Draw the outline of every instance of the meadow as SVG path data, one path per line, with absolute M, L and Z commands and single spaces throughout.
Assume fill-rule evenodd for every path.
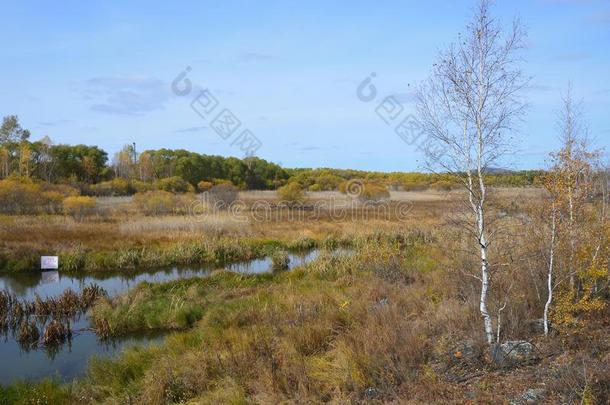
M 294 215 L 304 207 L 279 207 L 274 192 L 241 192 L 240 216 L 227 212 L 145 216 L 130 198 L 98 199 L 99 211 L 81 220 L 61 215 L 5 216 L 0 222 L 7 235 L 1 242 L 8 263 L 29 263 L 41 252 L 61 252 L 62 271 L 81 272 L 214 262 L 219 265 L 265 255 L 318 248 L 323 252 L 315 261 L 293 270 L 251 275 L 218 270 L 205 278 L 193 278 L 160 283 L 143 283 L 116 298 L 99 298 L 90 310 L 90 320 L 100 339 L 148 331 L 163 331 L 168 334 L 159 345 L 129 349 L 116 358 L 92 358 L 86 374 L 69 383 L 49 380 L 34 384 L 16 383 L 1 389 L 0 396 L 5 403 L 204 403 L 500 403 L 512 398 L 518 401 L 529 393 L 550 402 L 604 403 L 608 396 L 608 308 L 580 312 L 577 319 L 588 327 L 562 327 L 560 318 L 549 337 L 542 334 L 539 325 L 544 305 L 544 257 L 531 253 L 540 224 L 537 211 L 545 195 L 541 188 L 495 189 L 491 210 L 501 232 L 491 253 L 504 260 L 509 245 L 510 269 L 501 269 L 493 276 L 500 292 L 494 296 L 493 307 L 498 310 L 507 299 L 511 304 L 507 311 L 498 311 L 499 342 L 524 341 L 536 348 L 523 359 L 498 357 L 486 344 L 479 324 L 477 279 L 463 276 L 466 269 L 476 268 L 476 259 L 467 248 L 467 235 L 456 216 L 461 204 L 460 192 L 393 192 L 388 204 L 408 203 L 408 215 L 393 216 L 375 206 L 353 206 L 345 196 L 331 191 L 308 194 L 308 206 L 326 202 L 314 217 Z M 255 211 L 262 200 L 274 213 L 263 220 Z M 329 201 L 355 215 L 338 216 L 328 211 Z M 351 255 L 338 256 L 331 254 L 338 247 L 349 247 Z

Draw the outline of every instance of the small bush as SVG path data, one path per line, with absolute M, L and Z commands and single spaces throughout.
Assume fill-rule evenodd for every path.
M 301 185 L 297 182 L 292 182 L 282 187 L 277 190 L 277 194 L 281 202 L 290 205 L 295 205 L 302 204 L 305 200 L 305 193 Z
M 10 178 L 0 181 L 0 212 L 8 214 L 26 214 L 49 213 L 54 213 L 61 210 L 61 203 L 64 196 L 60 191 L 45 191 L 41 184 L 36 183 L 29 179 L 23 178 Z M 72 192 L 75 190 L 67 188 Z
M 134 202 L 141 211 L 147 215 L 153 215 L 151 216 L 162 215 L 172 213 L 176 210 L 177 202 L 175 195 L 166 191 L 151 191 L 143 193 L 137 193 L 134 197 Z
M 271 256 L 272 262 L 272 271 L 276 272 L 277 271 L 284 271 L 289 269 L 290 262 L 290 258 L 287 252 L 283 251 L 277 251 Z
M 209 194 L 210 202 L 217 208 L 228 208 L 231 204 L 237 200 L 238 195 L 239 191 L 234 185 L 230 184 L 218 184 L 210 189 Z
M 78 220 L 81 220 L 87 216 L 91 215 L 95 212 L 96 204 L 96 199 L 91 197 L 79 196 L 72 196 L 64 199 L 63 204 L 63 209 L 65 214 L 69 215 Z
M 134 190 L 139 193 L 150 191 L 152 191 L 155 189 L 154 184 L 137 180 L 133 180 L 131 185 Z
M 354 197 L 363 202 L 375 202 L 390 198 L 390 193 L 385 185 L 368 181 L 358 180 L 353 180 L 351 181 L 347 181 L 339 185 L 339 191 Z
M 120 178 L 116 178 L 109 181 L 102 182 L 91 186 L 91 191 L 94 195 L 99 196 L 124 196 L 133 194 L 134 190 L 131 185 L 127 180 Z
M 431 184 L 430 187 L 432 190 L 439 191 L 449 191 L 453 189 L 455 185 L 452 183 L 448 181 L 441 180 Z
M 198 191 L 203 192 L 209 191 L 214 185 L 213 183 L 206 181 L 202 181 L 198 183 L 197 187 Z
M 180 177 L 174 176 L 175 177 L 170 177 L 159 180 L 156 184 L 157 188 L 164 191 L 174 193 L 178 193 L 193 192 L 194 190 L 193 186 Z
M 379 201 L 390 198 L 390 193 L 384 185 L 373 183 L 365 183 L 364 186 L 363 191 L 358 198 L 362 201 L 370 202 Z

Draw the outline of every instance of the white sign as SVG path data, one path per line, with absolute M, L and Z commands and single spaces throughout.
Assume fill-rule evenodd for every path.
M 59 261 L 58 256 L 42 256 L 41 259 L 41 269 L 44 270 L 56 270 L 58 269 Z

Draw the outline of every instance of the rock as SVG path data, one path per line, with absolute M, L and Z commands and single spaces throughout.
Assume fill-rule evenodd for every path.
M 379 395 L 379 391 L 377 389 L 373 387 L 370 387 L 366 389 L 364 393 L 365 397 L 369 398 L 369 399 L 377 397 Z
M 377 304 L 380 306 L 385 306 L 389 304 L 389 299 L 387 298 L 381 298 L 383 299 L 379 300 Z
M 507 361 L 517 362 L 519 363 L 532 361 L 532 360 L 536 359 L 535 346 L 526 341 L 508 341 L 494 347 L 492 354 L 494 360 L 498 363 L 503 363 Z
M 478 356 L 474 346 L 471 342 L 463 342 L 452 348 L 451 355 L 454 359 L 462 361 L 466 361 L 474 359 Z
M 373 303 L 372 309 L 377 310 L 382 308 L 388 306 L 390 302 L 388 298 L 382 298 L 374 304 Z
M 511 405 L 539 404 L 546 394 L 546 389 L 542 388 L 530 388 L 525 391 L 521 396 L 510 402 Z

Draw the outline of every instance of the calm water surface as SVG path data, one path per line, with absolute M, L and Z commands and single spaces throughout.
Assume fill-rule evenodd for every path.
M 87 330 L 89 323 L 87 317 L 83 316 L 71 325 L 74 333 L 71 343 L 57 348 L 55 353 L 49 353 L 43 348 L 24 352 L 11 335 L 2 337 L 0 341 L 0 383 L 5 384 L 18 380 L 37 380 L 47 377 L 55 377 L 65 381 L 82 374 L 86 369 L 89 359 L 93 356 L 113 356 L 129 346 L 157 344 L 163 341 L 163 336 L 159 334 L 140 335 L 117 339 L 111 342 L 100 341 L 94 333 Z M 0 274 L 0 290 L 7 290 L 15 294 L 18 298 L 31 300 L 37 294 L 43 298 L 57 296 L 69 288 L 77 292 L 93 282 L 104 288 L 112 296 L 123 293 L 141 282 L 160 282 L 186 278 L 207 276 L 216 268 L 209 266 L 195 269 L 177 268 L 115 272 L 107 272 L 89 273 L 85 275 L 71 275 L 59 273 L 59 277 L 37 272 L 14 274 Z M 262 258 L 246 262 L 232 264 L 224 267 L 231 271 L 248 274 L 267 273 L 271 268 L 271 258 Z M 290 269 L 304 265 L 319 257 L 320 251 L 314 250 L 304 254 L 290 254 Z

